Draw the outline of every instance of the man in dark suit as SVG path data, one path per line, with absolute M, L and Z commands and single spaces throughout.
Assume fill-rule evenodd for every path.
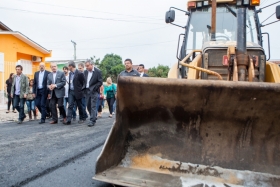
M 70 61 L 68 64 L 69 74 L 69 83 L 68 102 L 69 102 L 67 116 L 67 121 L 64 122 L 65 125 L 69 125 L 71 124 L 72 114 L 75 102 L 79 110 L 79 119 L 78 123 L 83 123 L 85 120 L 84 107 L 83 109 L 82 102 L 82 98 L 84 97 L 85 79 L 84 74 L 76 69 L 76 66 L 74 61 Z
M 51 68 L 52 72 L 50 73 L 49 74 L 47 80 L 47 84 L 49 91 L 48 98 L 50 98 L 51 105 L 52 121 L 51 120 L 50 124 L 55 124 L 58 122 L 58 118 L 56 105 L 58 105 L 59 111 L 60 113 L 63 117 L 64 123 L 66 120 L 66 111 L 65 113 L 63 102 L 64 102 L 65 90 L 64 85 L 65 87 L 66 81 L 65 76 L 63 72 L 57 70 L 57 66 L 55 63 L 51 63 Z
M 46 70 L 45 69 L 45 63 L 41 62 L 39 65 L 40 71 L 35 72 L 34 77 L 34 82 L 33 87 L 35 100 L 35 104 L 41 114 L 41 122 L 40 120 L 39 124 L 45 123 L 46 115 L 47 114 L 46 107 L 46 103 L 48 92 L 47 83 L 47 79 L 48 75 L 50 72 Z
M 94 65 L 92 61 L 91 60 L 87 60 L 85 63 L 86 69 L 87 69 L 84 73 L 85 77 L 86 91 L 85 89 L 86 97 L 87 108 L 90 114 L 90 121 L 88 125 L 90 127 L 94 126 L 96 122 L 97 106 L 98 95 L 100 91 L 99 89 L 103 83 L 102 78 L 102 74 L 100 70 L 94 67 Z
M 146 73 L 145 75 L 144 69 L 145 71 L 145 68 L 143 64 L 141 64 L 137 67 L 139 68 L 137 69 L 140 74 L 140 77 L 149 77 Z

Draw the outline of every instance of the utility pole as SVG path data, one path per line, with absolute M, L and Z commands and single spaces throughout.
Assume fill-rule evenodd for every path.
M 76 44 L 77 46 L 76 42 L 75 42 L 71 40 L 72 44 L 73 42 L 74 48 L 74 60 L 76 60 Z

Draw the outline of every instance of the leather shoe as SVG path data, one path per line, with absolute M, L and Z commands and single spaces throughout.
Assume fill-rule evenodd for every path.
M 51 121 L 50 124 L 57 124 L 57 121 Z
M 71 121 L 66 121 L 62 123 L 65 125 L 71 125 Z
M 92 123 L 88 125 L 88 127 L 92 127 L 96 124 L 94 123 Z
M 45 120 L 42 120 L 38 123 L 41 124 L 45 123 Z
M 63 123 L 67 122 L 67 118 L 64 118 L 59 121 Z
M 78 123 L 81 124 L 85 122 L 85 120 L 79 120 Z

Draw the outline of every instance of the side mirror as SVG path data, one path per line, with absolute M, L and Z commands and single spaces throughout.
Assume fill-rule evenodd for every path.
M 166 23 L 170 23 L 174 22 L 175 18 L 175 11 L 173 10 L 169 10 L 168 12 L 167 10 L 165 17 L 165 21 Z
M 280 19 L 280 6 L 279 4 L 276 8 L 276 18 L 279 19 Z

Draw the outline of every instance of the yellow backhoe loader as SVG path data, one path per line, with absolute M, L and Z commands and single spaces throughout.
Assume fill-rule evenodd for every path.
M 264 53 L 262 36 L 269 33 L 262 33 L 258 15 L 260 11 L 255 8 L 260 4 L 260 0 L 190 0 L 187 4 L 187 12 L 173 7 L 166 13 L 166 22 L 175 25 L 175 10 L 183 11 L 188 18 L 184 34 L 179 35 L 179 41 L 183 38 L 181 47 L 177 55 L 178 61 L 171 69 L 167 78 L 118 77 L 118 83 L 116 120 L 111 130 L 96 164 L 96 174 L 93 179 L 123 186 L 194 187 L 238 187 L 242 186 L 251 187 L 259 186 L 266 187 L 280 187 L 280 67 L 268 61 L 271 52 Z M 276 17 L 280 20 L 280 6 L 276 6 Z

